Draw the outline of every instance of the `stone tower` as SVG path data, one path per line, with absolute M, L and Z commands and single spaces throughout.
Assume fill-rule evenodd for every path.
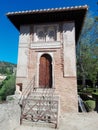
M 59 95 L 60 101 L 60 109 L 61 113 L 66 112 L 78 112 L 78 105 L 77 86 L 76 65 L 76 46 L 82 27 L 87 10 L 87 6 L 78 6 L 80 7 L 75 6 L 77 7 L 60 8 L 44 9 L 27 11 L 11 12 L 8 13 L 7 16 L 14 25 L 19 31 L 20 33 L 19 38 L 18 59 L 17 67 L 16 84 L 16 93 L 22 93 L 26 88 L 29 83 L 32 79 L 34 76 L 35 78 L 35 82 L 34 87 L 43 89 L 47 88 L 51 89 L 55 89 L 55 94 Z

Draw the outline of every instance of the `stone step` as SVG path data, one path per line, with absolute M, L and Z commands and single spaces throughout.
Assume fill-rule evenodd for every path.
M 28 96 L 32 95 L 33 96 L 38 96 L 36 95 L 41 96 L 53 96 L 54 94 L 54 89 L 44 89 L 39 88 L 35 89 L 32 89 L 32 90 L 24 94 L 23 92 L 23 96 L 26 97 L 27 97 L 27 93 L 28 93 Z
M 59 101 L 56 99 L 50 100 L 52 99 L 46 98 L 48 99 L 43 98 L 45 99 L 36 98 L 34 99 L 24 99 L 23 102 L 24 104 L 25 102 L 28 103 L 32 102 L 33 103 L 34 102 L 35 103 L 48 104 L 50 105 Z
M 36 87 L 34 88 L 30 88 L 29 90 L 33 91 L 37 91 L 41 92 L 44 91 L 44 92 L 49 91 L 55 91 L 55 89 L 53 88 L 40 88 Z
M 54 90 L 56 89 L 48 89 L 36 88 L 38 89 L 33 89 L 30 91 L 29 92 L 27 97 L 26 95 L 22 97 L 21 104 L 23 109 L 22 110 L 22 121 L 23 123 L 21 124 L 32 125 L 33 125 L 34 121 L 37 120 L 39 121 L 37 123 L 37 124 L 42 123 L 43 126 L 43 123 L 49 125 L 50 128 L 50 125 L 48 124 L 51 124 L 50 121 L 52 122 L 52 125 L 56 126 L 58 117 L 58 108 L 59 96 L 55 94 L 54 95 Z M 41 120 L 38 120 L 39 118 Z
M 38 92 L 34 93 L 35 92 L 31 93 L 27 96 L 36 96 L 34 97 L 38 96 L 43 97 L 48 97 L 46 96 L 51 97 L 54 95 L 50 93 L 42 93 Z
M 28 104 L 30 105 L 26 105 L 24 109 L 24 112 L 26 112 L 30 110 L 31 110 L 31 113 L 33 109 L 34 110 L 36 114 L 39 110 L 39 112 L 45 112 L 46 110 L 50 111 L 49 110 L 52 112 L 56 112 L 54 113 L 57 114 L 57 109 L 58 111 L 57 106 L 58 105 L 53 106 L 43 105 L 45 106 L 41 105 L 34 105 L 36 104 L 32 105 Z
M 47 108 L 53 109 L 57 109 L 58 105 L 58 101 L 49 101 L 51 100 L 46 101 L 42 101 L 38 100 L 40 101 L 36 100 L 38 101 L 34 100 L 26 100 L 23 104 L 24 107 L 27 108 L 29 107 L 29 109 L 32 108 L 36 108 L 34 107 L 41 109 L 42 108 L 44 108 L 47 109 L 45 108 L 49 109 Z
M 34 94 L 35 95 L 31 94 L 25 99 L 34 99 L 38 100 L 36 99 L 40 100 L 38 99 L 43 100 L 57 100 L 59 98 L 58 95 L 40 95 L 42 94 L 38 95 Z
M 54 91 L 56 89 L 54 88 L 40 88 L 36 87 L 31 90 L 36 91 Z
M 48 95 L 43 96 L 41 95 L 31 95 L 33 94 L 29 95 L 28 97 L 22 97 L 20 101 L 19 100 L 19 104 L 26 103 L 35 104 L 37 102 L 41 102 L 45 104 L 46 102 L 46 104 L 50 104 L 54 102 L 55 103 L 59 101 L 59 96 L 57 95 L 50 96 Z
M 50 95 L 54 94 L 54 91 L 50 90 L 52 91 L 48 90 L 47 91 L 45 90 L 46 91 L 40 90 L 36 90 L 38 91 L 32 91 L 29 93 L 38 94 L 45 94 L 43 95 L 47 94 L 45 95 L 52 94 Z

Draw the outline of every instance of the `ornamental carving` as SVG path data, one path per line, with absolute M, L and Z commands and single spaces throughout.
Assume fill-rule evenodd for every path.
M 37 42 L 45 42 L 52 41 L 56 41 L 56 36 L 57 38 L 56 34 L 57 36 L 57 26 L 53 25 L 54 26 L 50 25 L 52 26 L 46 25 L 39 26 L 39 25 L 35 27 L 35 36 L 34 41 Z

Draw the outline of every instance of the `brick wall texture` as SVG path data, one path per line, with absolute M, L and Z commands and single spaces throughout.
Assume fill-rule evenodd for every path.
M 40 55 L 45 54 L 49 54 L 52 58 L 52 70 L 53 86 L 51 86 L 55 88 L 55 94 L 58 94 L 60 97 L 60 111 L 61 113 L 66 112 L 78 112 L 78 107 L 77 90 L 77 79 L 76 75 L 72 76 L 70 75 L 66 76 L 66 71 L 64 76 L 64 64 L 65 62 L 70 72 L 70 65 L 64 61 L 64 50 L 63 46 L 62 46 L 55 48 L 39 48 L 35 49 L 30 47 L 30 43 L 26 43 L 28 44 L 28 46 L 24 46 L 28 48 L 27 57 L 29 59 L 25 60 L 27 61 L 27 63 L 23 65 L 27 66 L 27 75 L 24 77 L 20 76 L 17 76 L 16 81 L 16 83 L 21 83 L 22 81 L 23 86 L 23 90 L 25 89 L 27 85 L 35 74 L 35 86 L 38 87 L 39 81 L 39 64 L 40 60 L 39 60 Z M 21 63 L 21 58 L 24 58 L 20 55 L 18 55 L 18 57 Z M 21 50 L 22 52 L 22 46 L 21 45 L 20 52 Z M 21 40 L 20 39 L 20 44 L 22 45 L 23 43 L 21 44 Z M 24 54 L 25 54 L 25 52 L 21 53 Z M 23 41 L 23 39 L 22 38 L 22 43 Z M 68 34 L 69 36 L 69 31 Z M 18 66 L 19 68 L 19 63 Z M 75 64 L 74 62 L 73 64 Z M 74 71 L 76 71 L 75 69 Z M 26 27 L 25 28 L 26 30 Z M 31 38 L 31 35 L 30 36 Z M 65 51 L 66 53 L 66 50 Z M 70 57 L 71 59 L 71 56 Z M 18 72 L 18 69 L 17 70 Z

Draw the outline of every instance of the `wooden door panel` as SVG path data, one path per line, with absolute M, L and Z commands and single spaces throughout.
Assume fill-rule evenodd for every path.
M 43 88 L 47 88 L 45 87 L 50 88 L 52 85 L 52 71 L 51 67 L 52 69 L 51 62 L 51 61 L 49 57 L 50 56 L 44 55 L 40 58 L 39 72 L 39 86 Z
M 39 78 L 39 83 L 40 87 L 45 87 L 45 79 L 46 71 L 45 73 L 46 67 L 46 62 L 44 57 L 41 57 L 40 61 L 40 65 Z

